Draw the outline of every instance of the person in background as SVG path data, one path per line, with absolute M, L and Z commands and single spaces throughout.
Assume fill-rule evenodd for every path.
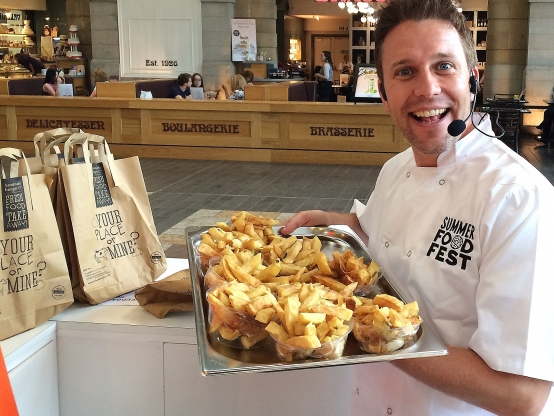
M 437 332 L 446 345 L 448 355 L 355 365 L 350 415 L 484 416 L 489 415 L 554 415 L 554 324 L 543 317 L 552 315 L 552 254 L 554 250 L 554 186 L 529 163 L 494 136 L 490 118 L 470 112 L 479 76 L 475 47 L 464 17 L 451 0 L 391 0 L 378 12 L 375 33 L 375 52 L 379 90 L 385 111 L 411 147 L 384 163 L 367 205 L 355 200 L 350 214 L 319 211 L 305 211 L 291 217 L 280 231 L 284 236 L 301 226 L 346 224 L 367 244 L 369 256 L 380 265 L 387 278 L 406 298 L 406 302 L 417 301 L 422 322 Z
M 332 93 L 333 69 L 333 65 L 330 51 L 323 51 L 320 58 L 323 63 L 322 69 L 321 73 L 314 74 L 316 81 L 318 81 L 318 100 L 325 102 L 330 101 Z
M 183 99 L 190 99 L 190 88 L 192 84 L 192 78 L 190 74 L 186 73 L 183 73 L 178 76 L 177 81 L 178 85 L 174 85 L 170 90 L 166 98 Z
M 63 82 L 63 78 L 58 75 L 57 69 L 52 67 L 47 69 L 43 85 L 42 91 L 42 95 L 47 96 L 59 96 L 59 85 Z
M 245 79 L 242 75 L 238 74 L 231 77 L 231 85 L 232 93 L 229 93 L 226 86 L 222 83 L 222 88 L 225 94 L 227 100 L 244 100 L 244 89 L 247 84 Z
M 192 87 L 200 88 L 204 88 L 203 79 L 200 73 L 194 73 L 192 76 Z
M 45 67 L 43 63 L 35 58 L 31 57 L 30 55 L 18 53 L 14 56 L 19 65 L 23 66 L 30 71 L 32 76 L 35 76 L 41 72 Z
M 554 120 L 554 104 L 549 104 L 548 108 L 544 112 L 543 120 L 537 127 L 537 129 L 542 130 L 542 134 L 536 138 L 536 140 L 549 145 L 550 139 L 550 135 L 552 127 Z M 554 100 L 554 87 L 550 99 L 550 100 Z
M 103 70 L 101 69 L 97 69 L 93 71 L 92 76 L 93 79 L 95 84 L 94 89 L 90 96 L 91 97 L 96 97 L 97 93 L 96 84 L 100 82 L 109 82 L 109 77 L 107 73 Z
M 353 70 L 353 66 L 352 62 L 350 62 L 348 53 L 342 56 L 344 60 L 339 65 L 339 71 L 343 74 L 347 74 L 351 75 Z
M 251 71 L 247 70 L 245 70 L 242 74 L 246 82 L 246 85 L 253 85 L 254 75 Z

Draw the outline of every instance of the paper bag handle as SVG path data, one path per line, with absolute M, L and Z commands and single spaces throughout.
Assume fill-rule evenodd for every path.
M 25 157 L 24 153 L 21 149 L 13 148 L 0 148 L 0 157 L 7 157 L 13 159 L 17 161 L 20 158 L 23 158 L 27 174 L 23 175 L 27 177 L 28 187 L 31 205 L 31 209 L 34 210 L 30 182 L 30 178 L 29 180 L 31 170 L 28 164 L 27 158 Z M 1 172 L 4 174 L 4 171 Z
M 43 154 L 45 146 L 46 141 L 52 138 L 59 138 L 59 136 L 69 136 L 75 133 L 82 133 L 82 130 L 78 128 L 58 128 L 39 133 L 34 136 L 34 140 L 35 156 L 39 157 Z

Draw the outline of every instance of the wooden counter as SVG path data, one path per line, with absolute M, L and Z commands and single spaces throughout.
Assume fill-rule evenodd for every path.
M 0 95 L 0 146 L 20 147 L 29 154 L 33 151 L 32 140 L 36 133 L 58 127 L 78 127 L 87 132 L 106 136 L 113 153 L 118 157 L 137 155 L 141 157 L 189 159 L 339 164 L 379 165 L 409 146 L 393 125 L 391 119 L 381 104 L 371 104 L 259 101 L 203 101 L 162 99 L 146 100 L 122 98 L 110 98 L 15 96 Z

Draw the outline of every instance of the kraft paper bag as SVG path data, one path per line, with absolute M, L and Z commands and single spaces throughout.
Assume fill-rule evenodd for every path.
M 64 144 L 65 165 L 60 168 L 64 192 L 63 203 L 71 260 L 71 274 L 75 298 L 96 304 L 142 287 L 153 281 L 167 269 L 167 263 L 155 227 L 138 157 L 114 160 L 105 138 L 84 134 L 74 134 Z M 89 146 L 95 141 L 103 146 L 93 146 L 98 153 L 92 158 Z M 90 161 L 97 158 L 104 161 L 96 163 Z
M 44 175 L 40 174 L 9 177 L 5 178 L 7 171 L 3 169 L 0 188 L 2 208 L 0 232 L 0 340 L 32 328 L 44 322 L 73 304 L 71 285 L 62 245 Z M 0 150 L 3 161 L 7 158 L 25 158 L 20 149 L 5 148 Z
M 139 304 L 141 306 L 159 319 L 164 318 L 167 313 L 172 312 L 188 311 L 193 309 L 192 287 L 190 274 L 190 270 L 183 270 L 169 276 L 162 280 L 151 283 L 140 289 L 135 292 L 135 297 Z

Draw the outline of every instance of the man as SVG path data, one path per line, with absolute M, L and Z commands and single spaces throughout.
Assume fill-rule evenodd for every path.
M 469 119 L 473 95 L 477 88 L 478 76 L 474 46 L 462 16 L 450 0 L 393 0 L 380 11 L 375 33 L 375 49 L 380 91 L 386 110 L 412 147 L 385 163 L 366 207 L 356 201 L 352 215 L 311 211 L 298 214 L 285 223 L 282 233 L 287 235 L 298 226 L 348 224 L 367 242 L 370 254 L 381 266 L 388 278 L 409 300 L 418 300 L 424 324 L 438 332 L 447 345 L 448 355 L 441 357 L 407 359 L 356 366 L 356 383 L 353 395 L 353 414 L 368 415 L 392 414 L 397 415 L 553 415 L 554 345 L 553 324 L 544 318 L 550 314 L 554 220 L 554 188 L 532 166 L 494 137 L 488 118 L 475 129 Z M 453 138 L 446 129 L 455 120 L 462 124 Z
M 183 73 L 178 76 L 177 81 L 178 85 L 174 85 L 170 90 L 168 94 L 167 98 L 184 99 L 190 99 L 191 91 L 190 93 L 190 88 L 192 84 L 192 78 L 190 74 L 186 73 Z
M 40 71 L 46 67 L 38 60 L 26 54 L 16 54 L 15 57 L 19 65 L 24 67 L 30 71 L 32 76 L 34 76 L 42 72 Z

